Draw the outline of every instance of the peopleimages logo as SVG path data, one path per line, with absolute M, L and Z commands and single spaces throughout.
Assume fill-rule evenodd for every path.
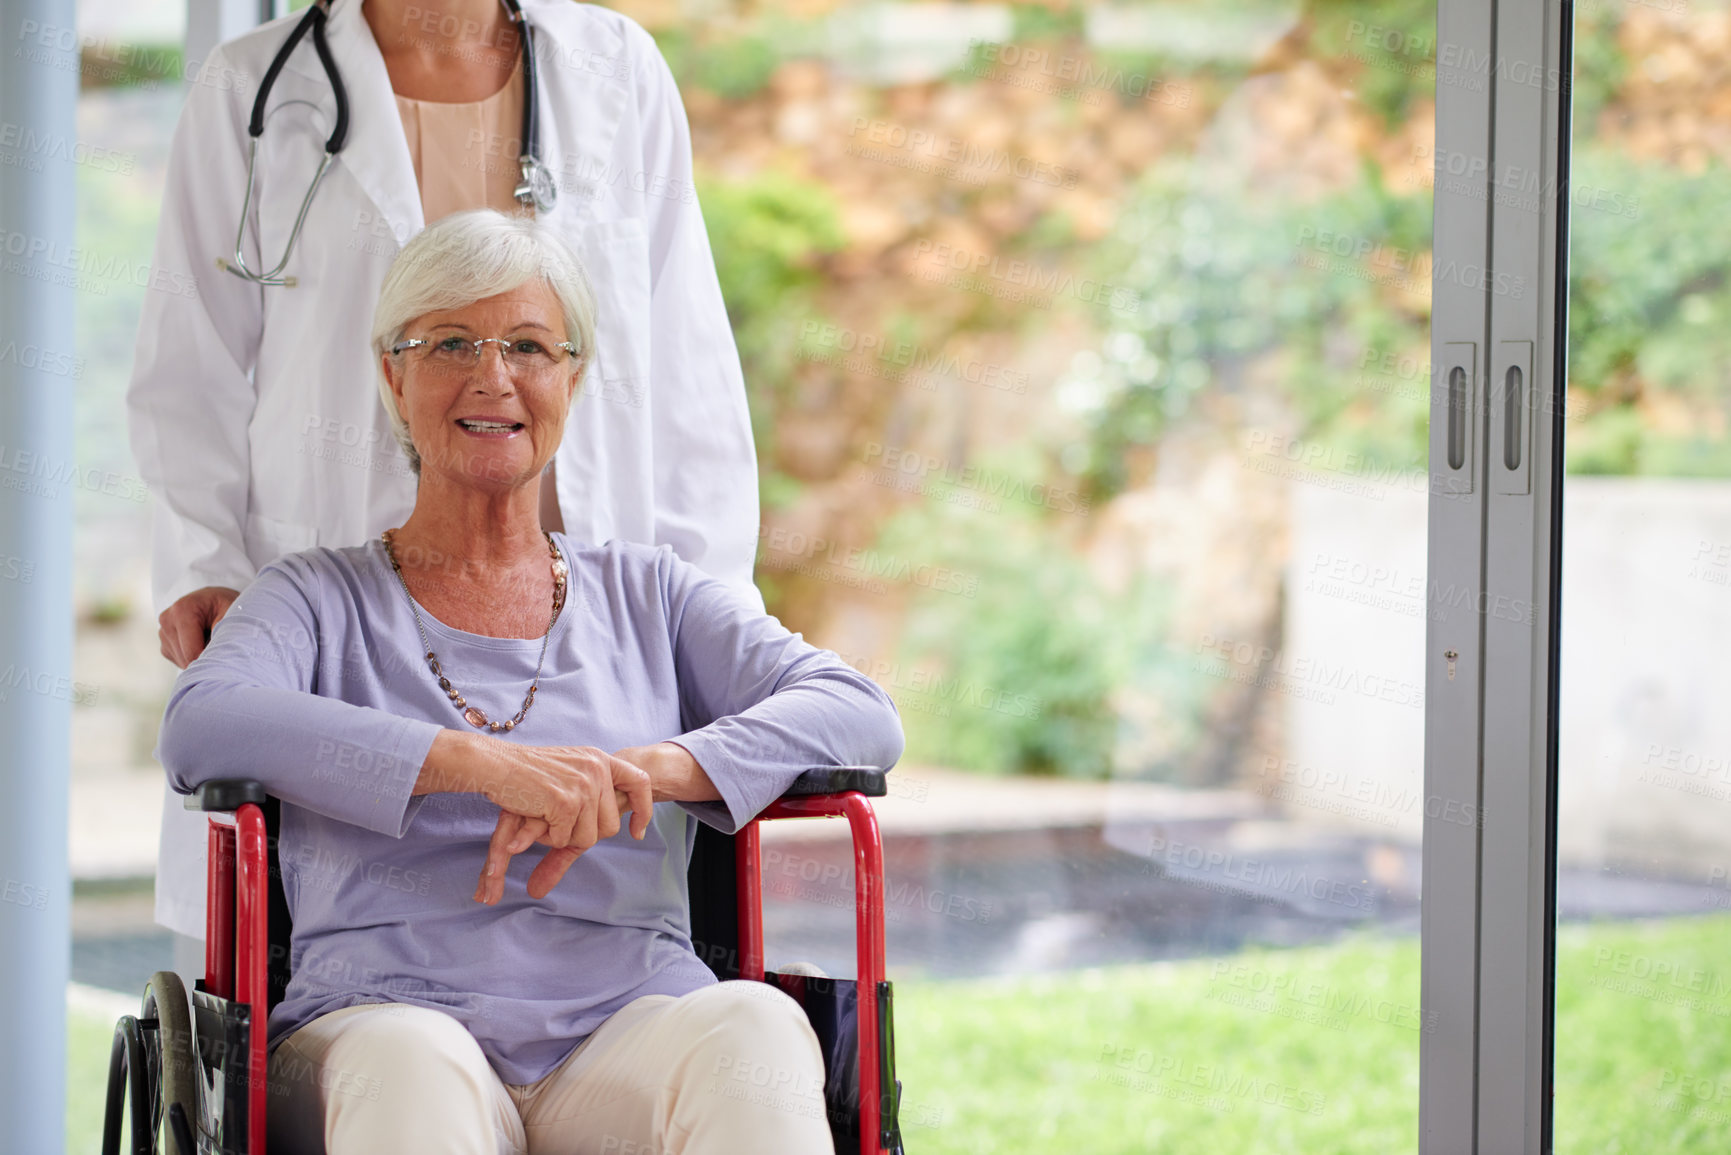
M 862 547 L 850 547 L 829 539 L 782 528 L 760 527 L 760 542 L 773 554 L 786 555 L 856 573 L 867 579 L 885 579 L 972 598 L 977 591 L 979 580 L 977 576 L 943 566 L 920 562 Z
M 1077 92 L 1083 90 L 1111 91 L 1124 98 L 1184 108 L 1191 106 L 1190 87 L 1082 56 L 1054 53 L 1044 48 L 1009 42 L 995 42 L 976 39 L 968 45 L 973 58 L 966 70 L 972 75 L 986 77 L 1017 87 L 1030 87 L 1053 92 L 1067 92 L 1089 98 L 1097 96 L 1096 92 Z M 1035 77 L 1051 82 L 1043 85 L 1027 83 Z
M 127 282 L 139 288 L 192 298 L 198 295 L 195 278 L 112 255 L 100 255 L 90 249 L 64 246 L 48 239 L 10 230 L 0 230 L 0 255 L 16 259 L 3 262 L 7 272 L 65 284 L 87 291 L 106 294 L 106 287 L 90 283 L 81 283 L 75 278 L 86 277 L 95 281 Z
M 129 73 L 164 79 L 177 79 L 185 82 L 243 94 L 250 88 L 250 76 L 227 67 L 214 66 L 209 62 L 186 58 L 174 47 L 115 43 L 99 37 L 79 33 L 74 27 L 41 23 L 30 19 L 21 20 L 12 57 L 39 66 L 79 72 L 99 79 L 114 79 Z
M 856 115 L 848 134 L 864 143 L 849 144 L 845 151 L 852 156 L 978 183 L 994 178 L 1008 177 L 1056 187 L 1071 188 L 1079 182 L 1079 170 L 1034 157 L 984 145 L 924 129 Z
M 1000 296 L 1006 295 L 992 282 L 1029 292 L 1010 299 L 1027 300 L 1043 308 L 1050 308 L 1053 296 L 1070 296 L 1083 303 L 1103 305 L 1117 312 L 1130 312 L 1140 301 L 1136 291 L 1095 279 L 1041 266 L 1033 260 L 974 250 L 921 238 L 912 247 L 916 262 L 934 267 L 919 274 L 923 279 L 981 291 Z
M 963 359 L 952 353 L 936 353 L 916 344 L 817 321 L 805 321 L 801 334 L 804 359 L 832 364 L 850 371 L 898 379 L 910 376 L 924 388 L 933 388 L 938 377 L 949 377 L 1016 394 L 1028 393 L 1029 374 L 972 357 Z M 885 371 L 883 366 L 894 366 L 897 371 Z
M 1213 880 L 1232 885 L 1214 888 L 1257 895 L 1283 895 L 1289 897 L 1302 897 L 1372 914 L 1378 909 L 1379 888 L 1362 880 L 1353 881 L 1312 874 L 1307 868 L 1289 863 L 1248 858 L 1231 851 L 1154 835 L 1151 840 L 1149 859 L 1176 881 L 1204 885 Z
M 63 161 L 109 173 L 132 174 L 136 160 L 134 155 L 94 145 L 56 133 L 42 133 L 25 125 L 7 121 L 0 123 L 0 149 L 7 150 L 22 159 Z M 31 171 L 41 171 L 39 164 L 30 164 Z
M 97 688 L 87 683 L 76 681 L 67 675 L 38 670 L 12 663 L 0 671 L 0 702 L 8 701 L 13 690 L 22 690 L 78 705 L 93 705 L 97 697 Z
M 1296 656 L 1262 642 L 1218 637 L 1204 632 L 1193 647 L 1197 671 L 1333 704 L 1335 691 L 1404 707 L 1423 708 L 1423 687 L 1419 683 L 1317 658 Z
M 57 497 L 59 486 L 63 485 L 129 501 L 143 502 L 149 494 L 143 481 L 135 477 L 93 467 L 82 467 L 73 461 L 58 460 L 48 455 L 0 443 L 0 487 L 49 498 Z
M 976 491 L 984 495 L 1047 508 L 1058 512 L 1086 514 L 1090 511 L 1090 498 L 1075 490 L 1022 479 L 980 465 L 952 463 L 949 459 L 871 441 L 865 447 L 863 459 L 887 472 L 916 480 Z
M 30 343 L 22 344 L 10 340 L 0 343 L 0 364 L 15 364 L 25 369 L 77 379 L 82 376 L 85 363 L 83 358 L 69 353 L 52 351 Z

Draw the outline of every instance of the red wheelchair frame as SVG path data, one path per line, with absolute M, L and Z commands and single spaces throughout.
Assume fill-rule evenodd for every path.
M 871 768 L 837 767 L 812 770 L 731 839 L 737 887 L 737 965 L 718 975 L 773 982 L 801 1003 L 819 1033 L 829 1069 L 825 1092 L 838 1155 L 902 1155 L 898 1118 L 900 1087 L 894 1069 L 891 987 L 885 976 L 883 845 L 870 799 L 885 794 L 885 772 Z M 205 783 L 187 799 L 187 808 L 233 813 L 233 823 L 210 818 L 205 975 L 192 998 L 198 1053 L 189 1064 L 201 1072 L 200 1119 L 185 1123 L 163 1117 L 160 1073 L 131 1069 L 168 1061 L 160 1045 L 140 1047 L 139 1036 L 158 1028 L 148 990 L 144 1018 L 124 1017 L 117 1029 L 104 1140 L 104 1155 L 119 1155 L 120 1101 L 132 1080 L 133 1155 L 155 1155 L 155 1135 L 169 1122 L 171 1155 L 196 1155 L 184 1147 L 190 1137 L 198 1155 L 266 1155 L 266 1042 L 274 960 L 286 977 L 287 942 L 272 943 L 272 841 L 262 784 L 236 779 Z M 759 822 L 783 818 L 840 816 L 848 819 L 854 852 L 857 976 L 852 983 L 765 972 Z M 147 1131 L 140 1128 L 139 1108 L 154 1099 L 159 1101 Z M 856 1079 L 840 1087 L 838 1065 L 853 1065 Z M 849 1011 L 858 1045 L 847 1038 Z

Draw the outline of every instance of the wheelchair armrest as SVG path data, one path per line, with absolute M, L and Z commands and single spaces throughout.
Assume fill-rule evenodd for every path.
M 887 772 L 875 767 L 842 766 L 815 768 L 805 771 L 782 796 L 791 798 L 856 791 L 867 797 L 884 797 L 887 793 Z M 232 812 L 247 803 L 263 805 L 268 795 L 263 783 L 248 779 L 220 779 L 204 782 L 184 798 L 184 808 L 197 811 Z
M 241 805 L 249 803 L 263 806 L 268 797 L 266 787 L 258 781 L 246 779 L 218 779 L 202 783 L 184 798 L 184 807 L 189 810 L 216 812 L 232 812 L 238 810 Z
M 854 791 L 871 798 L 884 797 L 887 793 L 887 771 L 876 767 L 855 766 L 815 767 L 803 772 L 781 798 L 794 798 Z
M 887 793 L 887 771 L 875 767 L 840 766 L 814 768 L 804 772 L 784 794 L 784 798 L 806 797 L 856 791 L 867 797 L 884 797 Z M 232 812 L 247 803 L 263 805 L 268 796 L 265 786 L 254 779 L 219 779 L 205 782 L 184 798 L 184 808 L 197 811 Z

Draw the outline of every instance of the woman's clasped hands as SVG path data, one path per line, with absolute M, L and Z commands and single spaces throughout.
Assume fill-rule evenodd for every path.
M 501 808 L 475 895 L 476 901 L 491 905 L 503 898 L 506 872 L 511 858 L 538 843 L 550 847 L 528 878 L 528 893 L 535 899 L 545 898 L 582 854 L 602 839 L 614 837 L 622 828 L 622 815 L 629 812 L 631 837 L 642 840 L 653 815 L 651 775 L 632 762 L 594 747 L 529 747 L 494 741 L 503 748 L 496 756 L 506 772 L 483 780 L 481 792 Z
M 447 730 L 440 734 L 414 793 L 478 792 L 501 808 L 475 894 L 475 901 L 494 905 L 503 897 L 506 873 L 511 858 L 537 843 L 550 847 L 528 879 L 528 893 L 536 899 L 545 898 L 584 851 L 620 832 L 623 815 L 629 812 L 631 837 L 642 840 L 653 816 L 652 775 L 638 763 L 658 747 L 638 747 L 612 754 L 590 746 L 526 746 L 480 735 Z

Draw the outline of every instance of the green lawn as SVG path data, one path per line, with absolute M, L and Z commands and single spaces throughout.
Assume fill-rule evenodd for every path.
M 1417 941 L 1366 939 L 1330 947 L 1250 952 L 1218 959 L 1085 971 L 1034 979 L 901 982 L 897 988 L 898 1063 L 906 1091 L 903 1127 L 912 1155 L 1225 1155 L 1271 1153 L 1394 1155 L 1416 1151 L 1419 1041 L 1425 1020 L 1418 1007 Z M 1555 1149 L 1564 1155 L 1722 1153 L 1731 1124 L 1731 916 L 1567 927 L 1560 937 Z M 70 1031 L 69 1152 L 97 1150 L 110 1023 L 74 1014 Z
M 88 1011 L 68 1009 L 67 1152 L 71 1155 L 98 1155 L 100 1145 L 109 1054 L 115 1025 L 113 1020 L 105 1020 Z
M 1331 948 L 1254 952 L 1217 959 L 1083 972 L 1015 982 L 909 983 L 897 990 L 898 1061 L 907 1095 L 907 1146 L 919 1155 L 1046 1153 L 1109 1155 L 1366 1152 L 1381 1155 L 1416 1150 L 1419 1028 L 1417 942 L 1378 940 Z

